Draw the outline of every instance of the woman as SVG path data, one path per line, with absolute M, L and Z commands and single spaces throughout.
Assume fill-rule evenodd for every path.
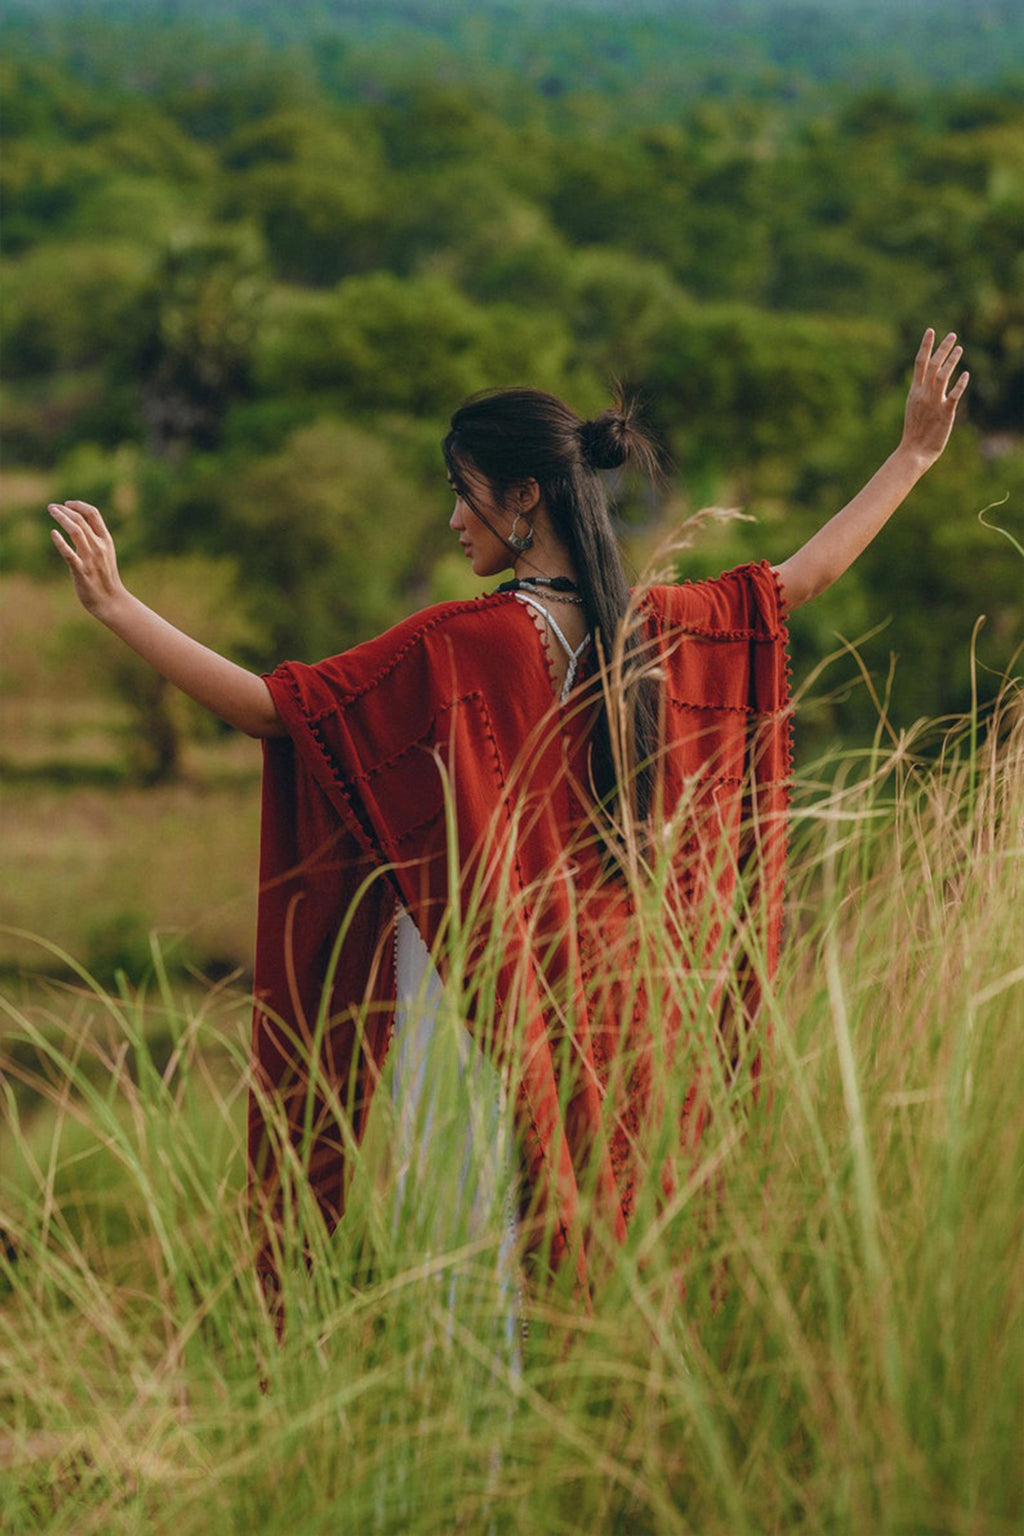
M 826 589 L 869 543 L 945 446 L 969 375 L 955 375 L 962 348 L 926 330 L 917 356 L 900 445 L 856 497 L 780 567 L 745 566 L 714 581 L 650 589 L 633 605 L 615 546 L 598 472 L 652 454 L 622 409 L 585 423 L 558 400 L 531 390 L 505 391 L 470 402 L 456 413 L 443 447 L 456 500 L 450 525 L 481 579 L 511 568 L 516 578 L 488 597 L 426 609 L 379 638 L 313 667 L 289 663 L 262 679 L 187 638 L 130 595 L 119 578 L 113 544 L 97 509 L 77 501 L 51 506 L 53 536 L 84 606 L 172 682 L 230 724 L 266 740 L 250 1155 L 266 1201 L 270 1249 L 289 1177 L 308 1177 L 329 1225 L 343 1210 L 345 1150 L 360 1137 L 395 1023 L 397 949 L 400 1021 L 408 998 L 431 985 L 430 956 L 447 979 L 462 981 L 465 1019 L 480 1051 L 500 1066 L 515 1104 L 528 1232 L 553 1266 L 567 1260 L 585 1285 L 591 1236 L 599 1228 L 623 1236 L 642 1173 L 643 1130 L 664 1094 L 663 1073 L 688 1010 L 676 987 L 681 963 L 641 974 L 634 925 L 638 871 L 659 870 L 667 931 L 688 965 L 746 967 L 751 977 L 740 1007 L 748 1023 L 778 953 L 789 749 L 784 613 Z M 682 1104 L 682 1142 L 699 1136 L 704 1100 L 695 1081 Z M 275 1134 L 275 1113 L 283 1106 L 286 1134 Z

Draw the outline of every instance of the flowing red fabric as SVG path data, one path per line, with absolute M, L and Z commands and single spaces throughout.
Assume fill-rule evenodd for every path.
M 586 785 L 595 667 L 562 707 L 554 703 L 549 659 L 532 613 L 510 593 L 428 608 L 375 639 L 314 666 L 287 662 L 266 678 L 288 735 L 265 743 L 254 1041 L 256 1088 L 250 1098 L 249 1164 L 266 1213 L 280 1215 L 282 1158 L 265 1105 L 278 1105 L 329 1227 L 344 1210 L 347 1147 L 360 1139 L 391 1036 L 393 1000 L 392 922 L 396 901 L 408 908 L 444 974 L 454 911 L 469 928 L 468 953 L 488 947 L 487 926 L 499 912 L 502 928 L 491 1005 L 465 1021 L 486 1049 L 501 1054 L 503 1030 L 516 1035 L 517 1110 L 528 1196 L 547 1221 L 551 1261 L 572 1263 L 582 1285 L 587 1281 L 587 1236 L 580 1217 L 581 1186 L 620 1238 L 633 1206 L 638 1126 L 651 1097 L 649 1018 L 664 1019 L 631 973 L 629 882 L 609 868 L 606 846 L 594 835 Z M 769 565 L 745 565 L 716 579 L 647 589 L 638 602 L 645 645 L 659 681 L 661 716 L 655 818 L 673 837 L 671 900 L 677 911 L 712 902 L 719 914 L 704 930 L 704 943 L 718 943 L 739 882 L 746 880 L 746 911 L 756 905 L 765 967 L 771 974 L 780 946 L 790 750 L 787 638 L 778 583 Z M 625 1077 L 615 1069 L 624 1046 L 632 1063 Z

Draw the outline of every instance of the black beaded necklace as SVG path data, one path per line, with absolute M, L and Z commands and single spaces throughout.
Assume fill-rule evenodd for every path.
M 564 576 L 549 577 L 537 576 L 533 577 L 514 578 L 496 587 L 496 593 L 513 592 L 523 590 L 527 591 L 539 587 L 546 587 L 555 592 L 578 594 L 580 588 L 576 582 Z

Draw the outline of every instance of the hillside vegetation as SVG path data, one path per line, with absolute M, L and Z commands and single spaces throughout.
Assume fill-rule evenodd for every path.
M 967 641 L 979 611 L 988 616 L 980 647 L 987 670 L 1004 672 L 1022 630 L 1021 581 L 1008 544 L 976 521 L 986 505 L 1009 500 L 993 517 L 1021 536 L 1024 286 L 1018 233 L 1024 213 L 1024 99 L 990 89 L 913 98 L 876 90 L 807 116 L 774 100 L 701 100 L 646 126 L 623 126 L 614 101 L 567 120 L 536 106 L 513 124 L 473 87 L 419 78 L 362 101 L 344 100 L 287 69 L 220 79 L 214 58 L 186 76 L 94 88 L 81 72 L 43 57 L 6 62 L 4 335 L 6 340 L 7 561 L 39 576 L 53 569 L 38 510 L 46 496 L 82 495 L 112 511 L 127 569 L 160 563 L 157 585 L 173 586 L 172 559 L 208 559 L 215 627 L 251 661 L 332 653 L 427 601 L 467 590 L 449 534 L 437 443 L 450 410 L 473 389 L 527 380 L 565 394 L 586 414 L 603 405 L 613 375 L 640 389 L 674 466 L 667 495 L 655 504 L 636 486 L 623 491 L 624 530 L 638 560 L 684 509 L 707 502 L 742 504 L 757 520 L 692 558 L 699 574 L 751 554 L 780 558 L 854 490 L 896 440 L 909 361 L 925 322 L 962 334 L 973 378 L 967 410 L 947 458 L 880 543 L 834 593 L 797 617 L 797 672 L 845 637 L 887 626 L 865 653 L 875 671 L 899 655 L 893 704 L 901 721 L 967 707 Z M 844 733 L 870 730 L 875 708 L 861 693 L 828 706 L 821 728 Z M 180 583 L 193 607 L 204 584 L 184 565 Z
M 528 381 L 564 394 L 586 415 L 604 405 L 613 376 L 639 390 L 670 459 L 666 487 L 616 486 L 623 539 L 636 567 L 689 510 L 709 503 L 744 507 L 755 521 L 723 523 L 680 563 L 680 574 L 705 575 L 748 557 L 780 559 L 850 495 L 896 441 L 909 361 L 925 322 L 959 330 L 973 381 L 950 451 L 875 547 L 832 593 L 795 615 L 792 644 L 798 681 L 836 653 L 801 705 L 797 750 L 807 759 L 831 740 L 864 741 L 886 706 L 895 732 L 990 699 L 1017 663 L 1024 610 L 1019 558 L 991 523 L 1022 539 L 1024 96 L 1008 85 L 843 88 L 814 94 L 822 73 L 806 49 L 791 69 L 807 89 L 756 88 L 749 70 L 715 92 L 688 84 L 649 113 L 651 32 L 669 24 L 643 8 L 630 23 L 603 11 L 572 31 L 577 62 L 613 27 L 625 62 L 612 84 L 547 93 L 495 58 L 475 77 L 486 40 L 533 37 L 529 15 L 428 6 L 332 12 L 333 51 L 300 26 L 303 7 L 273 13 L 291 41 L 278 47 L 266 12 L 164 10 L 20 5 L 4 22 L 5 396 L 3 749 L 20 879 L 9 884 L 4 915 L 101 965 L 145 963 L 151 926 L 181 933 L 182 953 L 207 966 L 248 966 L 256 752 L 226 740 L 77 613 L 45 534 L 49 498 L 83 496 L 108 512 L 129 583 L 176 621 L 255 667 L 337 652 L 427 602 L 476 591 L 447 529 L 448 496 L 437 447 L 451 409 L 470 391 Z M 206 923 L 180 873 L 178 824 L 191 784 L 205 837 L 191 856 L 217 917 Z M 174 784 L 187 785 L 172 798 L 102 798 L 114 787 Z M 661 37 L 667 74 L 697 60 L 668 31 Z M 700 7 L 678 13 L 679 27 L 698 25 Z M 448 65 L 430 62 L 443 34 Z

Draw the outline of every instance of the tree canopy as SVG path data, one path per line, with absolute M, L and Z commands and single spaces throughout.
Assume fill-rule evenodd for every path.
M 1024 92 L 1011 86 L 845 88 L 832 99 L 758 90 L 684 93 L 654 113 L 633 102 L 622 72 L 669 22 L 648 6 L 607 56 L 616 87 L 536 91 L 510 111 L 507 76 L 430 69 L 431 47 L 469 58 L 501 22 L 500 6 L 482 11 L 478 37 L 460 10 L 407 6 L 406 29 L 420 27 L 419 66 L 388 74 L 379 58 L 388 6 L 374 31 L 344 5 L 317 75 L 296 67 L 313 38 L 276 6 L 277 54 L 267 7 L 225 5 L 206 31 L 190 11 L 139 10 L 123 35 L 177 46 L 130 51 L 113 75 L 117 28 L 99 3 L 81 11 L 18 2 L 5 25 L 15 45 L 3 66 L 6 277 L 3 291 L 9 463 L 48 471 L 57 494 L 113 496 L 124 512 L 124 558 L 230 557 L 253 653 L 315 655 L 353 642 L 429 598 L 468 589 L 450 561 L 438 443 L 450 411 L 473 390 L 529 382 L 562 393 L 586 415 L 602 407 L 615 377 L 639 391 L 671 458 L 668 494 L 656 505 L 641 487 L 624 491 L 623 526 L 639 560 L 680 512 L 707 502 L 741 504 L 757 517 L 686 556 L 694 575 L 752 555 L 778 559 L 844 501 L 896 442 L 910 358 L 926 322 L 962 333 L 973 378 L 966 412 L 946 461 L 842 586 L 796 618 L 797 661 L 889 620 L 866 654 L 875 668 L 900 654 L 894 710 L 942 714 L 969 701 L 968 639 L 978 611 L 989 614 L 984 661 L 996 674 L 1009 665 L 1024 619 L 1022 571 L 1009 544 L 978 524 L 977 513 L 1008 494 L 1004 515 L 1020 533 L 1024 375 Z M 613 18 L 569 11 L 545 53 L 548 71 L 582 69 Z M 874 708 L 858 690 L 824 710 L 828 729 L 864 731 Z M 808 68 L 790 5 L 773 51 Z M 633 97 L 671 74 L 668 61 L 632 89 Z M 710 25 L 707 7 L 691 6 L 686 25 Z M 354 60 L 378 60 L 357 90 Z

